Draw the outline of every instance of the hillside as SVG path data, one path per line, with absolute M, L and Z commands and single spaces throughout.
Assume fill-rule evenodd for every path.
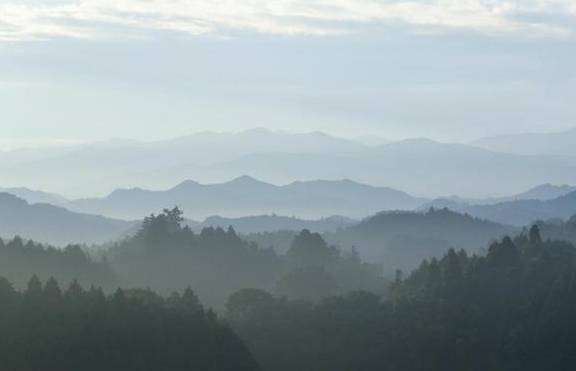
M 64 205 L 69 201 L 63 197 L 56 194 L 49 193 L 30 189 L 23 187 L 18 187 L 4 188 L 0 187 L 0 193 L 8 193 L 23 199 L 30 203 L 46 203 L 54 205 Z
M 540 220 L 545 220 L 553 218 L 568 218 L 576 213 L 576 192 L 572 192 L 568 194 L 551 200 L 522 200 L 505 202 L 492 205 L 474 205 L 466 207 L 463 210 L 475 216 L 502 223 L 506 223 L 521 226 Z
M 47 204 L 30 204 L 24 200 L 7 193 L 0 193 L 0 237 L 5 238 L 10 238 L 16 235 L 26 238 L 53 244 L 60 245 L 71 243 L 101 243 L 118 238 L 131 227 L 132 223 L 88 214 L 75 213 L 63 208 Z
M 360 223 L 334 233 L 324 235 L 328 241 L 345 249 L 355 247 L 361 256 L 372 261 L 381 262 L 389 275 L 395 269 L 411 270 L 424 259 L 433 256 L 440 256 L 449 248 L 465 249 L 470 252 L 477 252 L 491 241 L 516 230 L 512 227 L 483 220 L 445 209 L 437 210 L 432 209 L 426 212 L 383 212 L 366 219 Z

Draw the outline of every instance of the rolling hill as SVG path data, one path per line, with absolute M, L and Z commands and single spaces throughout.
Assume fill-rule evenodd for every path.
M 63 208 L 47 204 L 30 204 L 24 200 L 8 193 L 0 193 L 0 237 L 5 238 L 10 238 L 17 235 L 27 239 L 31 239 L 57 245 L 63 245 L 71 243 L 84 243 L 89 244 L 106 242 L 120 237 L 131 228 L 133 223 L 124 221 L 116 220 L 94 215 L 75 213 Z
M 521 226 L 540 220 L 554 219 L 557 218 L 565 219 L 570 217 L 576 213 L 576 192 L 572 192 L 568 194 L 551 200 L 519 200 L 499 203 L 491 205 L 473 205 L 465 207 L 462 210 L 477 217 L 488 219 L 493 221 Z
M 515 232 L 516 228 L 444 209 L 421 212 L 382 212 L 368 218 L 357 224 L 333 233 L 324 234 L 328 241 L 345 249 L 355 248 L 361 256 L 372 261 L 382 263 L 388 274 L 394 269 L 410 270 L 426 258 L 443 255 L 449 248 L 464 249 L 470 252 L 477 252 L 486 247 L 490 242 L 507 234 Z

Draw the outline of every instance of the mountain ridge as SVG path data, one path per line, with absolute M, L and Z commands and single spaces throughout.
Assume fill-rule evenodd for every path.
M 130 219 L 139 218 L 166 207 L 181 206 L 192 219 L 199 219 L 217 214 L 229 217 L 239 217 L 249 215 L 278 214 L 317 219 L 329 215 L 346 215 L 352 217 L 363 217 L 381 210 L 406 209 L 414 209 L 427 200 L 387 187 L 376 187 L 348 180 L 299 181 L 279 186 L 247 176 L 242 176 L 227 182 L 204 184 L 194 181 L 184 181 L 175 186 L 162 191 L 137 188 L 115 190 L 104 198 L 79 199 L 68 204 L 72 210 Z
M 18 235 L 24 238 L 40 241 L 56 245 L 64 245 L 74 243 L 86 244 L 103 243 L 120 238 L 134 223 L 84 213 L 77 213 L 61 207 L 43 203 L 32 204 L 14 195 L 7 193 L 0 193 L 0 237 L 5 238 L 10 238 Z

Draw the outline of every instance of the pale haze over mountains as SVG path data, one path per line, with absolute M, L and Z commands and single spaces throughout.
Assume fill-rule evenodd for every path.
M 576 0 L 0 0 L 0 371 L 425 371 L 576 371 L 576 28 Z
M 202 133 L 174 139 L 154 142 L 119 140 L 56 148 L 7 152 L 0 155 L 3 187 L 28 187 L 61 194 L 70 198 L 82 198 L 106 195 L 119 188 L 167 189 L 188 179 L 204 183 L 224 182 L 246 175 L 277 185 L 288 184 L 298 180 L 336 180 L 349 179 L 374 186 L 394 188 L 418 197 L 436 198 L 452 194 L 467 198 L 503 197 L 521 192 L 540 184 L 576 184 L 576 161 L 568 143 L 574 130 L 564 134 L 532 134 L 479 140 L 471 144 L 442 143 L 426 139 L 413 139 L 369 146 L 366 141 L 338 138 L 319 132 L 296 134 L 259 129 L 236 133 Z M 526 137 L 537 142 L 539 137 L 543 147 L 525 143 Z
M 472 142 L 472 144 L 494 151 L 530 155 L 541 155 L 576 156 L 576 128 L 568 131 L 547 133 L 529 133 L 510 135 L 488 137 Z

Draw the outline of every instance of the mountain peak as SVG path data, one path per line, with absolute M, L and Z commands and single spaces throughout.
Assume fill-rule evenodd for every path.
M 247 129 L 243 131 L 242 131 L 238 134 L 268 134 L 275 133 L 271 130 L 263 127 L 257 127 L 255 128 Z
M 259 180 L 251 176 L 247 175 L 243 175 L 223 184 L 237 185 L 235 186 L 242 185 L 265 185 L 269 186 L 270 184 Z
M 516 196 L 515 199 L 528 199 L 549 200 L 564 196 L 576 190 L 575 186 L 565 184 L 561 185 L 556 185 L 549 183 L 545 183 L 532 188 L 529 190 Z
M 187 179 L 178 184 L 171 189 L 172 191 L 176 190 L 187 189 L 196 187 L 201 186 L 201 184 L 193 180 Z

